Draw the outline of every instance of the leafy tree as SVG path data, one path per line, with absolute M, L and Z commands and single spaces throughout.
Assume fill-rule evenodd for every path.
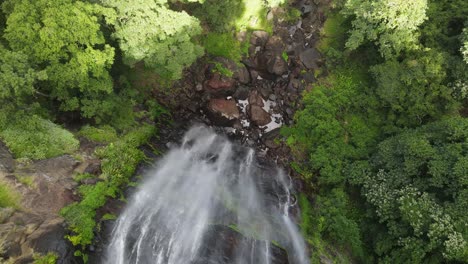
M 368 41 L 374 42 L 379 48 L 381 54 L 386 58 L 391 58 L 399 55 L 401 51 L 413 49 L 417 47 L 418 34 L 417 29 L 423 23 L 426 18 L 427 0 L 415 0 L 411 1 L 403 0 L 347 0 L 344 6 L 343 12 L 348 16 L 353 16 L 352 27 L 350 32 L 350 36 L 346 44 L 347 48 L 354 50 Z
M 94 98 L 103 93 L 107 94 L 112 92 L 112 80 L 108 72 L 113 63 L 114 49 L 105 43 L 105 38 L 100 28 L 103 21 L 103 14 L 112 17 L 112 10 L 104 8 L 96 4 L 92 4 L 80 1 L 64 0 L 51 1 L 47 0 L 6 0 L 1 7 L 8 16 L 4 36 L 13 52 L 24 54 L 33 68 L 46 72 L 48 78 L 46 83 L 39 88 L 41 92 L 48 95 L 52 98 L 60 101 L 62 110 L 80 110 L 83 98 Z M 27 60 L 23 57 L 22 61 Z
M 464 0 L 439 0 L 437 1 L 429 1 L 427 12 L 428 19 L 421 26 L 421 35 L 420 40 L 423 46 L 440 50 L 444 50 L 452 55 L 458 55 L 460 48 L 460 41 L 459 37 L 462 32 L 464 23 L 465 23 L 468 16 L 468 2 Z
M 348 195 L 343 189 L 346 185 L 347 177 L 343 172 L 351 160 L 366 158 L 379 135 L 375 96 L 366 89 L 366 83 L 355 70 L 346 70 L 340 69 L 309 91 L 304 93 L 303 101 L 304 109 L 296 112 L 294 126 L 283 129 L 282 133 L 288 137 L 288 143 L 295 153 L 296 159 L 301 162 L 293 164 L 306 178 L 311 185 L 318 187 L 317 208 L 312 221 L 321 222 L 321 228 L 316 232 L 321 232 L 321 236 L 351 247 L 355 255 L 363 254 L 359 225 L 350 212 L 351 204 Z
M 305 93 L 303 99 L 304 109 L 296 113 L 294 126 L 284 129 L 283 133 L 288 136 L 288 143 L 296 149 L 308 154 L 308 163 L 312 171 L 320 173 L 319 184 L 333 184 L 342 183 L 345 178 L 342 172 L 345 165 L 343 161 L 348 158 L 359 158 L 366 157 L 369 146 L 374 145 L 378 133 L 376 126 L 378 119 L 376 115 L 376 103 L 374 95 L 365 90 L 366 84 L 352 76 L 351 71 L 338 71 L 320 85 L 316 86 L 310 91 Z
M 16 52 L 8 50 L 2 45 L 0 43 L 0 101 L 4 104 L 9 103 L 13 103 L 16 105 L 23 105 L 27 103 L 27 99 L 36 92 L 34 85 L 37 80 L 45 80 L 47 76 L 45 71 L 37 72 L 39 71 L 34 70 L 28 60 L 28 57 L 21 52 Z
M 351 167 L 352 182 L 362 186 L 362 192 L 367 201 L 375 210 L 377 219 L 372 221 L 384 224 L 385 230 L 375 235 L 373 241 L 376 252 L 384 263 L 440 263 L 450 260 L 466 261 L 468 254 L 468 233 L 466 227 L 468 219 L 465 213 L 467 204 L 468 184 L 468 119 L 460 118 L 454 118 L 444 121 L 436 122 L 392 137 L 379 144 L 377 152 L 370 161 L 358 162 Z
M 129 65 L 132 66 L 141 61 L 147 66 L 152 68 L 162 76 L 168 79 L 177 79 L 181 77 L 184 68 L 194 62 L 197 58 L 203 54 L 202 48 L 192 42 L 192 38 L 200 34 L 202 30 L 198 20 L 184 12 L 172 11 L 168 6 L 167 0 L 139 0 L 135 1 L 119 0 L 102 0 L 104 5 L 117 9 L 117 19 L 115 23 L 115 32 L 113 35 L 118 41 L 124 56 L 124 62 Z
M 376 93 L 379 97 L 381 104 L 384 109 L 388 109 L 388 121 L 399 126 L 413 126 L 423 124 L 429 120 L 433 120 L 452 110 L 457 106 L 456 102 L 452 96 L 452 90 L 444 84 L 446 76 L 446 64 L 444 56 L 440 53 L 431 51 L 425 51 L 411 54 L 401 62 L 394 60 L 390 60 L 370 68 L 376 82 Z

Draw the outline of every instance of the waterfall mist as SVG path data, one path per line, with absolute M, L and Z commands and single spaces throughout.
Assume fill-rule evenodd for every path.
M 161 264 L 260 264 L 309 263 L 303 239 L 289 215 L 289 209 L 295 201 L 290 194 L 290 180 L 281 170 L 260 166 L 255 158 L 254 151 L 234 144 L 205 127 L 197 126 L 187 132 L 180 147 L 172 149 L 159 161 L 156 169 L 148 175 L 138 190 L 130 200 L 127 207 L 117 220 L 106 254 L 105 263 L 114 264 L 154 263 Z

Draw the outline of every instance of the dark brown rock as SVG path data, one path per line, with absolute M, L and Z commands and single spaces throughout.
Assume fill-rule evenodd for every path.
M 240 115 L 239 110 L 236 103 L 233 99 L 222 99 L 214 98 L 209 101 L 208 110 L 210 114 L 210 117 L 213 122 L 218 125 L 227 125 L 231 124 L 234 120 L 238 119 Z
M 249 105 L 254 105 L 262 107 L 264 106 L 263 99 L 259 92 L 255 90 L 254 90 L 250 92 L 248 99 Z
M 213 73 L 211 78 L 205 82 L 205 86 L 208 91 L 209 92 L 217 94 L 221 94 L 225 95 L 232 94 L 234 91 L 235 82 L 234 79 L 226 76 L 224 76 L 218 73 Z
M 262 126 L 266 125 L 271 122 L 271 117 L 261 106 L 255 105 L 250 105 L 249 108 L 249 115 L 252 122 L 258 126 Z
M 278 55 L 268 60 L 267 68 L 268 72 L 279 76 L 283 75 L 283 74 L 288 72 L 288 65 L 286 61 L 282 58 L 283 57 Z

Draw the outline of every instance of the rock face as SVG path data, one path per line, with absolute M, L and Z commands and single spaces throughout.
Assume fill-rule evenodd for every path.
M 4 260 L 13 263 L 32 263 L 34 254 L 40 253 L 44 255 L 50 252 L 56 253 L 59 257 L 58 263 L 75 263 L 73 254 L 74 249 L 65 237 L 67 233 L 63 219 L 58 215 L 61 209 L 74 201 L 74 195 L 72 190 L 77 186 L 73 178 L 77 166 L 79 162 L 70 156 L 66 155 L 54 158 L 38 161 L 33 161 L 27 164 L 15 163 L 7 149 L 0 142 L 0 166 L 0 180 L 6 183 L 12 190 L 20 194 L 19 208 L 14 210 L 10 208 L 0 208 L 0 264 Z M 24 182 L 20 179 L 29 179 Z
M 208 110 L 214 123 L 222 126 L 231 124 L 235 120 L 239 118 L 240 114 L 236 104 L 235 100 L 231 99 L 214 98 L 210 100 L 208 106 Z
M 207 232 L 200 250 L 199 259 L 193 263 L 196 264 L 204 264 L 208 263 L 225 264 L 234 264 L 236 263 L 251 264 L 261 263 L 263 259 L 262 251 L 257 249 L 263 249 L 268 245 L 270 249 L 270 255 L 272 256 L 272 260 L 271 264 L 289 264 L 287 252 L 283 249 L 269 242 L 257 240 L 243 236 L 242 234 L 229 227 L 218 225 L 213 225 Z M 248 252 L 238 260 L 238 251 L 243 249 Z

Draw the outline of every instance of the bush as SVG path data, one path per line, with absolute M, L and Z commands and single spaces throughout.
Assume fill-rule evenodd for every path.
M 0 181 L 0 208 L 12 207 L 14 208 L 18 206 L 17 202 L 19 198 L 18 194 L 13 191 L 6 183 Z
M 221 34 L 217 33 L 209 33 L 203 41 L 203 43 L 207 53 L 214 56 L 224 57 L 236 61 L 240 61 L 243 55 L 242 49 L 241 47 L 241 43 L 234 38 L 230 33 L 225 33 Z
M 57 262 L 58 258 L 57 254 L 52 252 L 50 252 L 45 255 L 35 254 L 33 255 L 34 261 L 33 263 L 36 264 L 54 264 Z
M 25 114 L 19 114 L 14 117 L 12 121 L 7 124 L 5 129 L 0 132 L 0 137 L 14 154 L 16 158 L 43 159 L 71 153 L 77 150 L 79 144 L 78 140 L 74 138 L 73 134 L 48 120 L 42 118 L 36 115 L 29 116 Z
M 84 137 L 90 140 L 101 143 L 108 143 L 116 141 L 118 139 L 117 134 L 114 128 L 110 126 L 106 125 L 99 127 L 85 126 L 80 130 L 79 135 Z

